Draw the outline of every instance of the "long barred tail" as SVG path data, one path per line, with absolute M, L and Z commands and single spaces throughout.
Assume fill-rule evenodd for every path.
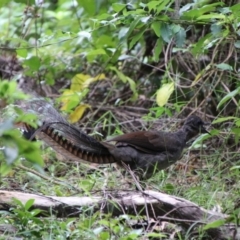
M 22 103 L 19 107 L 29 112 L 33 112 L 37 114 L 42 124 L 38 129 L 33 129 L 32 127 L 25 125 L 25 136 L 30 139 L 36 137 L 42 140 L 51 147 L 57 152 L 63 155 L 68 159 L 76 161 L 84 161 L 93 163 L 104 164 L 117 162 L 105 146 L 90 136 L 84 133 L 74 126 L 68 123 L 58 112 L 52 105 L 44 100 L 40 99 L 35 99 L 28 102 Z

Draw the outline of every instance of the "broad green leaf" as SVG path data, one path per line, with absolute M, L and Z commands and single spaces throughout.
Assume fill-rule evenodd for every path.
M 240 127 L 240 119 L 238 117 L 235 122 L 235 125 L 238 127 Z
M 83 7 L 86 12 L 91 16 L 93 16 L 96 12 L 96 4 L 95 0 L 77 0 L 78 4 Z
M 195 4 L 193 3 L 188 3 L 182 7 L 179 11 L 180 16 L 181 15 L 188 10 Z
M 224 63 L 219 63 L 221 64 L 216 64 L 215 66 L 220 69 L 223 70 L 228 70 L 232 71 L 233 69 L 233 67 L 228 64 Z
M 203 17 L 204 20 L 204 16 L 208 16 L 203 14 L 213 12 L 215 11 L 217 6 L 222 5 L 222 3 L 220 2 L 216 2 L 216 3 L 205 5 L 196 9 L 194 9 L 184 12 L 181 18 L 183 20 L 192 20 L 197 19 Z M 213 19 L 215 15 L 221 15 L 223 14 L 218 14 L 212 13 L 212 15 Z M 211 15 L 211 14 L 207 14 L 210 15 Z
M 203 53 L 204 53 L 204 51 L 205 41 L 209 41 L 211 40 L 213 36 L 212 33 L 208 33 L 210 34 L 207 34 L 203 37 L 199 39 L 197 43 L 193 45 L 193 47 L 192 51 L 191 51 L 193 55 L 197 55 Z
M 129 49 L 131 49 L 142 36 L 145 30 L 145 28 L 143 29 L 141 29 L 140 32 L 139 32 L 133 36 L 133 37 L 129 45 Z
M 140 20 L 142 23 L 147 24 L 147 22 L 152 18 L 149 16 L 145 17 L 142 17 Z
M 234 46 L 237 48 L 240 48 L 240 40 L 238 40 L 234 42 Z
M 165 8 L 167 4 L 171 2 L 171 0 L 164 0 L 162 1 L 151 1 L 148 3 L 147 4 L 147 5 L 149 9 L 149 11 L 153 10 L 157 12 L 158 13 L 159 13 Z
M 227 17 L 223 14 L 211 13 L 213 14 L 206 14 L 198 17 L 197 20 L 205 20 L 220 19 L 224 19 Z
M 160 53 L 162 52 L 163 47 L 163 43 L 162 39 L 158 38 L 154 48 L 153 53 L 154 61 L 157 62 L 158 62 L 160 57 Z
M 11 165 L 9 165 L 3 162 L 0 166 L 0 172 L 1 176 L 5 176 L 9 174 L 10 173 L 12 169 Z
M 201 134 L 201 135 L 197 137 L 189 148 L 192 149 L 197 149 L 201 147 L 202 147 L 202 142 L 207 139 L 211 137 L 212 136 L 207 133 L 204 134 Z
M 133 23 L 131 23 L 126 35 L 127 39 L 135 28 L 136 28 L 140 21 L 141 17 L 137 17 L 134 21 L 131 22 Z
M 161 26 L 161 22 L 160 21 L 156 21 L 152 23 L 151 26 L 151 27 L 154 31 L 158 38 L 159 37 L 161 36 L 161 30 L 160 32 Z
M 175 2 L 171 0 L 161 0 L 163 1 L 158 1 L 161 3 L 157 6 L 156 11 L 157 9 L 157 13 L 159 13 L 163 10 L 165 9 L 166 5 L 172 3 L 170 2 Z
M 41 65 L 41 61 L 39 57 L 37 56 L 33 56 L 28 59 L 24 60 L 24 64 L 30 68 L 30 70 L 34 71 L 38 71 Z
M 75 123 L 81 119 L 83 115 L 87 108 L 88 109 L 92 107 L 88 104 L 82 104 L 77 107 L 76 108 L 70 115 L 69 117 L 69 121 L 72 123 Z
M 230 171 L 234 170 L 238 169 L 236 170 L 240 169 L 240 166 L 234 166 L 230 168 Z
M 12 1 L 10 0 L 1 0 L 0 3 L 0 8 L 6 5 Z
M 127 81 L 127 76 L 126 76 L 115 67 L 110 67 L 110 70 L 115 71 L 118 76 L 123 82 L 124 83 L 128 82 Z
M 28 53 L 27 49 L 17 49 L 16 51 L 18 56 L 23 57 L 21 58 L 26 58 L 28 54 Z
M 156 100 L 157 104 L 161 107 L 165 105 L 168 101 L 169 97 L 170 97 L 174 90 L 174 84 L 172 81 L 171 83 L 167 83 L 162 85 L 162 87 L 158 90 L 157 91 L 156 96 Z
M 25 204 L 25 206 L 24 207 L 27 212 L 30 208 L 31 207 L 33 206 L 35 199 L 29 199 Z
M 214 36 L 220 36 L 222 33 L 222 26 L 216 23 L 214 24 L 212 24 L 211 27 L 211 31 Z
M 209 230 L 207 229 L 217 228 L 225 224 L 226 220 L 225 222 L 225 219 L 220 219 L 218 220 L 217 220 L 213 222 L 206 224 L 203 228 L 203 230 Z
M 239 17 L 240 5 L 239 3 L 238 3 L 230 7 L 230 8 L 234 14 L 235 12 Z
M 153 10 L 157 9 L 156 8 L 160 3 L 160 1 L 151 1 L 148 3 L 147 4 L 149 11 Z
M 238 118 L 235 117 L 221 117 L 223 118 L 218 118 L 211 123 L 214 124 L 223 122 L 231 120 L 234 120 Z
M 238 94 L 239 94 L 240 90 L 240 87 L 238 88 L 233 91 L 229 93 L 221 99 L 221 100 L 217 106 L 217 109 L 219 109 L 219 107 L 220 107 L 226 102 L 234 97 Z
M 161 31 L 161 36 L 165 42 L 169 43 L 173 35 L 172 32 L 171 26 L 169 24 L 163 23 L 161 25 L 160 33 Z
M 135 101 L 138 97 L 137 89 L 136 88 L 136 84 L 134 80 L 128 77 L 127 76 L 127 80 L 130 86 L 131 91 L 132 89 L 133 95 L 131 98 L 131 100 Z
M 119 12 L 126 8 L 126 5 L 121 3 L 113 3 L 112 6 L 113 10 L 118 13 Z
M 3 133 L 1 137 L 1 140 L 6 148 L 11 147 L 17 148 L 19 153 L 14 160 L 15 160 L 20 156 L 24 157 L 29 161 L 38 165 L 43 166 L 43 160 L 41 156 L 40 145 L 42 143 L 38 142 L 31 142 L 21 137 L 20 138 L 20 133 L 18 129 L 12 129 Z M 13 156 L 12 154 L 11 158 Z
M 100 48 L 99 49 L 89 50 L 90 51 L 86 52 L 86 56 L 95 56 L 102 55 L 106 55 L 106 51 L 104 49 Z
M 184 28 L 180 27 L 179 31 L 176 33 L 176 43 L 177 47 L 182 47 L 185 42 L 186 36 L 186 32 Z

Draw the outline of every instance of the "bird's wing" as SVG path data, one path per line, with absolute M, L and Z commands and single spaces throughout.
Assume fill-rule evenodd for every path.
M 135 132 L 122 135 L 113 138 L 109 141 L 115 141 L 117 146 L 121 147 L 122 146 L 131 146 L 143 152 L 149 153 L 153 153 L 153 152 L 157 153 L 167 151 L 165 150 L 171 151 L 171 150 L 175 151 L 175 149 L 179 147 L 182 143 L 179 138 L 176 137 L 174 133 L 159 132 L 149 131 L 138 131 L 140 132 Z

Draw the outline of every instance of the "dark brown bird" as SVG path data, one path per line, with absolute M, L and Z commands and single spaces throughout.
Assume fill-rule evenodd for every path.
M 201 118 L 193 115 L 188 117 L 181 129 L 175 132 L 149 131 L 142 131 L 134 132 L 114 137 L 111 141 L 115 142 L 115 145 L 105 142 L 100 142 L 82 132 L 77 128 L 70 124 L 49 104 L 42 100 L 34 100 L 26 109 L 31 109 L 39 114 L 43 123 L 41 127 L 33 132 L 33 129 L 26 126 L 27 133 L 32 137 L 36 136 L 50 145 L 53 149 L 67 158 L 78 161 L 84 161 L 93 163 L 104 164 L 117 162 L 120 166 L 124 163 L 129 166 L 131 170 L 137 172 L 140 177 L 145 179 L 150 177 L 158 171 L 166 168 L 181 158 L 182 151 L 186 147 L 186 143 L 191 139 L 201 133 L 209 133 L 204 127 L 207 123 L 203 122 Z

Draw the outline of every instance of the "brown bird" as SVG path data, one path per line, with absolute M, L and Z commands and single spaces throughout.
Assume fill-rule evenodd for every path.
M 26 132 L 25 136 L 37 137 L 44 141 L 56 151 L 69 159 L 100 164 L 118 163 L 121 167 L 123 162 L 129 166 L 131 170 L 137 172 L 140 177 L 145 179 L 149 178 L 158 171 L 166 168 L 181 158 L 182 152 L 189 140 L 201 133 L 209 133 L 203 126 L 209 123 L 202 122 L 202 119 L 194 115 L 188 117 L 181 129 L 175 132 L 151 131 L 141 131 L 124 134 L 111 139 L 116 145 L 105 142 L 99 142 L 92 137 L 84 133 L 77 128 L 70 124 L 48 103 L 43 100 L 34 100 L 29 104 L 21 107 L 24 109 L 31 110 L 38 113 L 43 122 L 41 127 L 35 130 L 26 125 Z

